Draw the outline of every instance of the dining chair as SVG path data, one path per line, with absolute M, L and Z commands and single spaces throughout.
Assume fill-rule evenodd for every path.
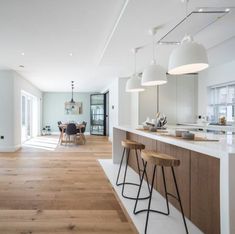
M 85 133 L 87 124 L 88 123 L 84 121 L 81 123 L 85 126 L 82 128 L 81 127 L 81 132 L 84 133 Z
M 81 124 L 85 126 L 80 129 L 77 129 L 77 133 L 80 134 L 81 133 L 85 133 L 87 122 L 83 121 Z
M 77 134 L 82 141 L 83 145 L 84 144 L 86 143 L 86 139 L 84 135 L 86 128 L 87 122 L 83 121 L 81 124 L 85 126 L 81 128 L 78 128 L 77 130 Z
M 67 145 L 67 140 L 69 137 L 69 143 L 70 141 L 70 136 L 74 136 L 74 142 L 75 144 L 76 137 L 75 137 L 77 134 L 77 129 L 76 124 L 72 123 L 69 123 L 66 128 L 66 132 L 65 130 L 66 136 L 66 143 Z
M 60 121 L 57 122 L 59 130 L 61 133 L 63 129 L 61 129 L 63 128 L 59 126 L 63 123 Z
M 63 129 L 60 125 L 63 123 L 60 121 L 57 122 L 59 130 L 61 134 L 60 133 L 59 143 L 61 143 L 63 138 L 64 132 L 65 134 L 65 129 Z

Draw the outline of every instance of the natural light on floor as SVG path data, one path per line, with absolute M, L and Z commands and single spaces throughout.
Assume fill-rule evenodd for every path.
M 56 138 L 40 137 L 35 137 L 37 138 L 33 138 L 25 142 L 23 145 L 25 147 L 31 148 L 40 149 L 51 151 L 55 151 L 55 150 L 57 147 L 58 143 L 58 139 Z

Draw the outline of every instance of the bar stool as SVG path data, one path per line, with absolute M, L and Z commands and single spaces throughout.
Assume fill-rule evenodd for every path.
M 144 161 L 144 170 L 142 175 L 140 184 L 135 204 L 133 214 L 137 214 L 141 212 L 147 212 L 145 227 L 145 234 L 147 233 L 147 230 L 149 215 L 150 212 L 154 212 L 159 213 L 165 215 L 169 215 L 170 213 L 169 207 L 168 196 L 170 196 L 176 199 L 179 203 L 182 216 L 186 232 L 188 234 L 188 230 L 184 214 L 180 196 L 176 179 L 175 175 L 174 168 L 180 165 L 180 160 L 177 159 L 169 155 L 156 152 L 157 151 L 148 151 L 144 150 L 141 152 L 141 156 Z M 162 171 L 164 188 L 165 195 L 166 201 L 167 212 L 164 212 L 156 210 L 151 209 L 151 204 L 153 188 L 156 172 L 157 165 L 158 166 L 160 166 Z M 148 205 L 148 208 L 142 210 L 136 211 L 140 193 L 142 186 L 143 179 L 143 175 L 146 174 L 147 163 L 150 163 L 154 165 L 154 167 L 151 185 L 150 194 Z M 173 178 L 177 195 L 177 196 L 174 195 L 168 192 L 167 189 L 165 177 L 164 167 L 171 167 Z
M 145 175 L 149 192 L 150 194 L 150 188 L 147 175 L 145 170 L 145 174 L 140 168 L 140 164 L 139 162 L 137 150 L 138 150 L 141 152 L 145 147 L 146 146 L 142 144 L 135 141 L 129 140 L 123 140 L 121 143 L 123 147 L 123 151 L 121 160 L 120 164 L 116 181 L 116 185 L 118 186 L 122 185 L 122 196 L 125 198 L 133 200 L 136 200 L 136 196 L 134 197 L 129 196 L 124 194 L 125 185 L 140 186 L 141 178 L 145 179 L 144 178 Z M 135 152 L 136 159 L 139 177 L 140 182 L 138 183 L 126 182 L 126 178 L 130 153 L 131 150 L 134 150 Z M 123 182 L 119 182 L 119 179 L 121 170 L 125 155 L 126 152 L 126 161 L 124 173 Z M 147 199 L 149 198 L 149 194 L 147 197 L 142 197 L 138 199 L 140 200 Z M 142 158 L 142 163 L 144 167 L 144 162 Z M 141 172 L 143 172 L 142 175 L 142 177 L 141 176 Z

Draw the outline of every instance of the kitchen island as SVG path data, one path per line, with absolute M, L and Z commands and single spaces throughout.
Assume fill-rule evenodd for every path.
M 118 126 L 113 128 L 113 163 L 119 163 L 121 158 L 122 153 L 121 140 L 126 139 L 135 140 L 144 144 L 147 149 L 156 150 L 160 152 L 169 154 L 181 160 L 181 166 L 176 170 L 176 174 L 178 182 L 185 214 L 189 219 L 205 233 L 220 233 L 224 234 L 235 233 L 235 169 L 235 140 L 233 135 L 204 135 L 211 139 L 215 139 L 219 141 L 192 141 L 166 136 L 160 133 L 149 132 L 138 129 L 138 127 L 124 126 Z M 157 182 L 155 186 L 156 190 L 163 195 L 163 186 L 161 176 L 157 176 Z M 167 171 L 166 175 L 170 192 L 174 192 L 171 175 Z M 129 165 L 135 170 L 137 169 L 134 160 L 130 160 Z M 169 201 L 178 209 L 177 203 L 173 200 Z M 168 131 L 172 131 L 177 126 L 171 126 Z M 151 175 L 151 167 L 148 171 L 149 178 Z

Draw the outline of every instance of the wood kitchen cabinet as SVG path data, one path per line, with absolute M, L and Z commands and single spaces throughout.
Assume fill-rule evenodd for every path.
M 191 219 L 193 223 L 201 229 L 204 233 L 209 234 L 220 234 L 220 186 L 219 180 L 220 170 L 220 160 L 206 155 L 197 153 L 192 151 L 191 154 Z

